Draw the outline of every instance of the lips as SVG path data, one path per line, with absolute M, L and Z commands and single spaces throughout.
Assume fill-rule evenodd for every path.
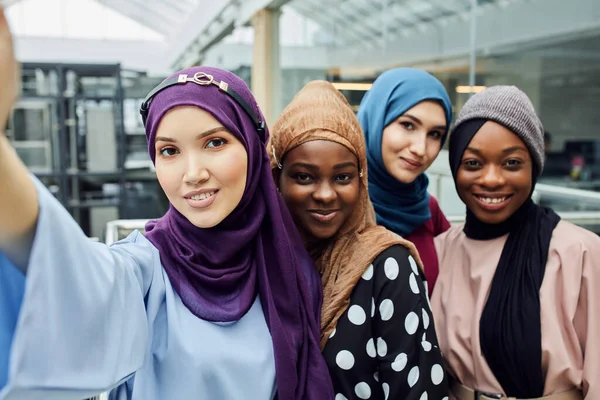
M 400 159 L 403 163 L 405 168 L 411 170 L 417 170 L 421 168 L 423 164 L 423 163 L 420 162 L 415 160 L 402 157 L 400 157 Z
M 213 204 L 218 193 L 218 189 L 208 188 L 187 193 L 184 197 L 189 206 L 193 208 L 200 209 L 206 208 Z
M 485 194 L 473 194 L 479 206 L 484 209 L 488 211 L 498 211 L 504 208 L 510 201 L 512 197 L 512 194 Z
M 330 221 L 337 216 L 339 210 L 308 210 L 309 215 L 310 215 L 315 219 L 320 222 L 328 222 Z

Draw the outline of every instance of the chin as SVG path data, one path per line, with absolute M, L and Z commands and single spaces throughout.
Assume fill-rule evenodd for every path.
M 332 229 L 314 229 L 316 230 L 310 229 L 308 231 L 310 236 L 318 240 L 326 240 L 332 238 L 337 233 L 338 229 L 334 228 L 330 228 Z
M 423 171 L 416 172 L 412 171 L 408 171 L 403 169 L 401 170 L 395 171 L 395 172 L 392 176 L 398 181 L 402 183 L 409 184 L 416 180 L 416 179 L 422 172 Z
M 205 229 L 213 228 L 222 222 L 225 219 L 210 212 L 206 214 L 213 214 L 211 215 L 205 215 L 201 216 L 188 213 L 182 213 L 188 220 L 191 224 L 198 228 Z
M 500 214 L 493 214 L 485 212 L 481 212 L 474 213 L 475 215 L 481 222 L 489 224 L 499 224 L 503 222 L 509 218 L 511 214 L 502 213 Z

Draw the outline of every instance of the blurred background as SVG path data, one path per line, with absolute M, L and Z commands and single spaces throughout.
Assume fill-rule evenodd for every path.
M 87 234 L 105 241 L 113 220 L 136 220 L 132 226 L 162 215 L 169 206 L 157 182 L 147 151 L 144 130 L 138 111 L 144 96 L 165 77 L 178 69 L 200 64 L 215 66 L 233 71 L 247 81 L 271 124 L 299 89 L 310 80 L 325 79 L 334 82 L 356 110 L 366 90 L 383 70 L 401 66 L 419 67 L 432 73 L 444 83 L 457 113 L 471 93 L 496 84 L 514 84 L 526 92 L 532 100 L 547 131 L 546 170 L 535 195 L 538 202 L 551 205 L 575 222 L 600 233 L 600 34 L 600 0 L 150 0 L 3 0 L 16 42 L 17 59 L 22 63 L 23 93 L 9 122 L 8 133 L 22 159 L 73 215 Z M 448 171 L 447 154 L 442 153 L 429 172 L 432 193 L 438 197 L 445 213 L 458 223 L 464 215 L 464 207 L 457 197 Z

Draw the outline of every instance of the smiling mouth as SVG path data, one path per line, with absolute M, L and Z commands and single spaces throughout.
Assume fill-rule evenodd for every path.
M 513 195 L 512 194 L 508 195 L 499 196 L 479 195 L 473 194 L 480 208 L 490 212 L 494 212 L 502 210 L 510 201 Z
M 502 203 L 507 200 L 510 196 L 496 197 L 488 197 L 475 195 L 475 197 L 479 199 L 481 201 L 487 204 L 498 204 Z
M 189 199 L 197 201 L 200 200 L 204 200 L 212 196 L 217 192 L 215 191 L 211 191 L 213 192 L 204 193 L 197 195 L 195 195 L 188 197 Z

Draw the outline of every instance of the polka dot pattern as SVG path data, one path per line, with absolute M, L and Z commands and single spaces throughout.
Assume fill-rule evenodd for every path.
M 431 372 L 431 379 L 433 384 L 436 385 L 440 385 L 442 382 L 444 378 L 444 372 L 442 366 L 438 364 L 436 364 L 432 367 Z
M 405 329 L 408 334 L 411 335 L 415 334 L 418 328 L 419 323 L 419 319 L 417 314 L 415 312 L 411 312 L 406 316 L 405 323 Z
M 384 399 L 387 400 L 388 400 L 390 392 L 390 388 L 389 384 L 383 382 L 382 387 L 384 395 Z
M 385 262 L 384 267 L 387 278 L 391 280 L 395 280 L 398 276 L 399 272 L 399 266 L 397 261 L 393 258 L 388 258 Z
M 429 316 L 426 310 L 424 309 L 422 309 L 422 312 L 423 328 L 428 330 L 430 321 Z
M 416 276 L 417 275 L 411 274 L 409 279 L 409 283 L 411 291 L 415 294 L 419 294 L 420 292 L 417 281 Z
M 358 398 L 363 399 L 369 399 L 371 396 L 371 389 L 369 385 L 365 382 L 361 382 L 355 386 L 355 393 Z
M 400 246 L 394 246 L 379 255 L 365 271 L 352 292 L 349 306 L 337 323 L 327 342 L 323 354 L 328 365 L 334 386 L 335 400 L 361 399 L 380 400 L 410 398 L 424 400 L 440 400 L 445 396 L 446 378 L 442 367 L 443 363 L 437 344 L 430 308 L 425 298 L 426 288 L 421 271 L 415 261 L 409 257 L 406 249 Z
M 385 357 L 387 355 L 388 349 L 387 344 L 384 340 L 384 339 L 380 337 L 380 338 L 377 339 L 377 344 L 376 346 L 377 350 L 377 354 L 381 357 Z
M 418 366 L 414 366 L 410 371 L 408 375 L 408 379 L 407 379 L 409 387 L 414 387 L 417 383 L 419 379 L 420 374 Z
M 409 255 L 408 258 L 409 263 L 411 268 L 413 272 L 414 273 L 418 275 L 419 273 L 419 268 L 416 262 L 413 257 Z
M 351 322 L 355 325 L 362 325 L 366 320 L 366 316 L 365 312 L 362 307 L 358 305 L 354 305 L 349 308 L 348 313 L 348 317 L 350 321 Z
M 366 349 L 366 351 L 370 358 L 375 358 L 377 355 L 373 337 L 367 342 Z
M 372 279 L 373 275 L 373 265 L 371 264 L 363 274 L 361 278 L 368 281 Z
M 388 321 L 392 318 L 394 311 L 394 305 L 391 299 L 384 299 L 380 304 L 379 308 L 380 314 L 382 321 Z
M 403 371 L 405 368 L 408 362 L 408 356 L 404 353 L 402 353 L 397 356 L 396 357 L 394 361 L 391 365 L 392 369 L 397 372 Z
M 341 369 L 346 370 L 350 370 L 354 365 L 355 361 L 354 357 L 351 352 L 347 351 L 348 350 L 344 350 L 339 352 L 336 358 L 336 363 Z

